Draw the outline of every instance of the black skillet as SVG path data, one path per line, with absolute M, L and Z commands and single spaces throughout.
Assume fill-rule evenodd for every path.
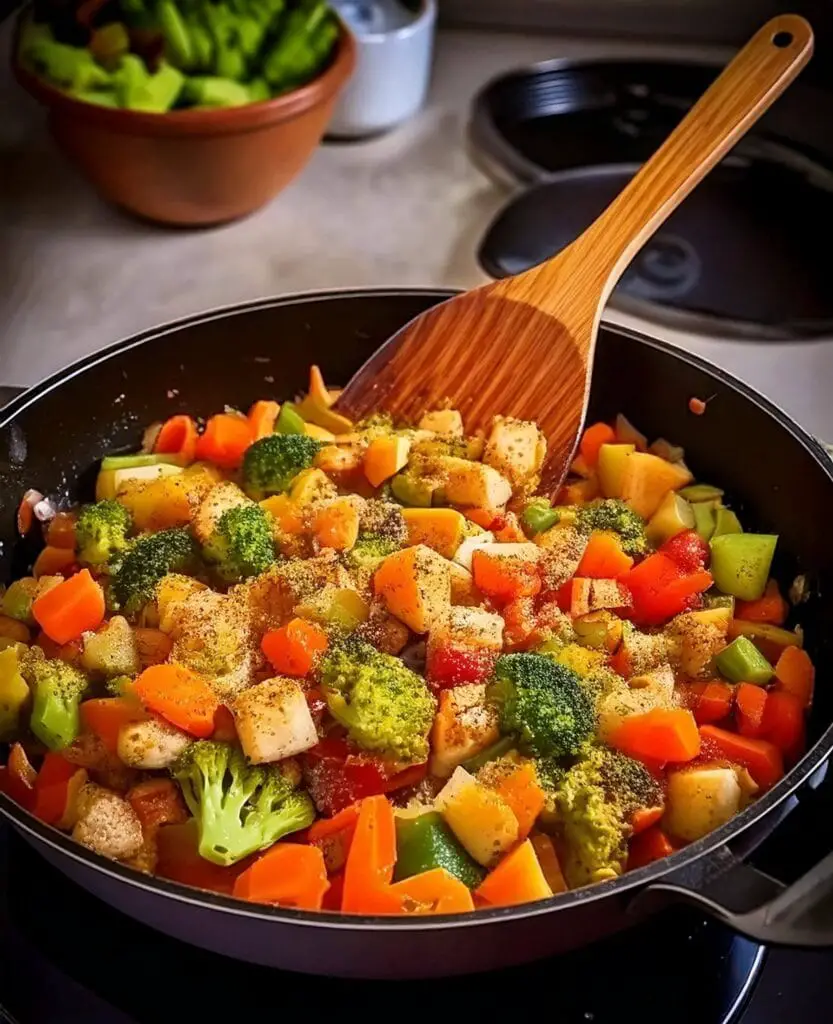
M 833 692 L 827 684 L 833 664 L 828 624 L 833 614 L 833 542 L 830 535 L 833 471 L 824 451 L 781 411 L 724 372 L 660 342 L 625 331 L 602 328 L 596 354 L 590 417 L 609 419 L 621 411 L 653 436 L 664 435 L 683 445 L 695 474 L 725 488 L 748 525 L 781 534 L 776 572 L 786 582 L 802 571 L 811 577 L 813 594 L 799 614 L 818 668 L 819 684 L 810 722 L 810 751 L 782 782 L 722 829 L 665 860 L 616 880 L 535 904 L 453 918 L 391 919 L 340 916 L 252 906 L 143 875 L 93 854 L 0 796 L 0 809 L 33 847 L 71 878 L 116 908 L 177 938 L 255 963 L 319 974 L 403 978 L 481 971 L 535 959 L 586 945 L 673 901 L 688 901 L 759 941 L 805 946 L 833 946 L 833 854 L 788 889 L 750 865 L 749 856 L 789 811 L 814 815 L 811 784 L 833 748 Z M 29 569 L 34 552 L 16 538 L 14 510 L 29 486 L 67 501 L 90 499 L 97 460 L 107 452 L 137 446 L 144 425 L 180 411 L 205 416 L 228 404 L 245 408 L 254 398 L 291 395 L 304 387 L 310 362 L 318 362 L 329 382 L 345 382 L 383 340 L 420 312 L 447 297 L 448 293 L 392 290 L 326 294 L 265 301 L 202 316 L 148 332 L 80 362 L 14 399 L 0 414 L 0 569 L 6 578 Z M 707 415 L 695 418 L 687 410 L 690 396 L 710 397 Z

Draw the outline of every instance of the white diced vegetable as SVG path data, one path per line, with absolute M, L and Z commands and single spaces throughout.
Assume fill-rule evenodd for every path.
M 251 762 L 258 763 L 277 761 L 305 751 L 318 743 L 317 731 L 304 694 L 297 682 L 285 677 L 276 677 L 244 690 L 233 702 L 232 707 L 239 739 L 244 752 Z
M 431 742 L 432 755 L 429 767 L 431 775 L 441 778 L 448 778 L 457 766 L 499 740 L 498 718 L 495 708 L 486 702 L 486 684 L 471 684 L 443 690 L 439 699 L 439 707 L 432 731 Z
M 666 811 L 663 820 L 663 826 L 669 834 L 686 841 L 692 842 L 708 834 L 731 819 L 739 811 L 742 793 L 735 770 L 731 768 L 711 767 L 684 770 L 672 773 L 668 778 Z
M 193 741 L 192 737 L 159 718 L 153 718 L 148 720 L 125 724 L 119 731 L 117 750 L 120 760 L 129 767 L 146 770 L 156 770 L 170 767 L 179 756 Z

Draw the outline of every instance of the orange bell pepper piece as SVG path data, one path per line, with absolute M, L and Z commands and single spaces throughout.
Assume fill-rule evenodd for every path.
M 194 461 L 198 439 L 198 433 L 196 423 L 189 415 L 175 415 L 164 422 L 157 437 L 153 447 L 154 452 L 158 453 L 179 455 L 189 462 Z
M 531 762 L 525 762 L 514 767 L 512 771 L 503 772 L 492 788 L 509 806 L 518 820 L 518 839 L 526 838 L 544 807 L 545 801 L 545 793 L 538 782 L 536 772 Z
M 271 400 L 259 400 L 254 403 L 249 411 L 247 418 L 251 428 L 253 439 L 258 440 L 274 433 L 275 424 L 280 411 L 280 404 Z
M 623 551 L 621 542 L 616 534 L 604 531 L 594 531 L 590 536 L 582 558 L 575 573 L 576 577 L 585 577 L 595 579 L 614 579 L 629 571 L 635 561 Z
M 552 890 L 545 877 L 531 841 L 527 839 L 506 856 L 499 863 L 487 876 L 475 892 L 480 899 L 493 906 L 510 906 L 545 899 L 553 895 Z
M 49 751 L 45 756 L 34 785 L 34 805 L 32 809 L 36 817 L 48 824 L 57 825 L 66 815 L 71 792 L 70 781 L 79 771 L 85 781 L 86 771 L 71 763 L 58 753 Z
M 536 561 L 495 557 L 476 547 L 472 560 L 472 570 L 475 586 L 483 593 L 501 603 L 507 603 L 523 597 L 534 596 L 541 590 L 541 580 Z

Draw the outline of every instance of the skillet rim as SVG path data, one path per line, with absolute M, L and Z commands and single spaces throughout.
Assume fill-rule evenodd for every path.
M 6 795 L 0 792 L 0 811 L 18 831 L 26 832 L 39 843 L 85 867 L 142 891 L 164 897 L 173 902 L 238 916 L 302 927 L 333 927 L 340 930 L 397 932 L 401 930 L 430 932 L 452 928 L 458 929 L 536 917 L 640 889 L 648 883 L 664 879 L 717 852 L 765 818 L 797 791 L 833 751 L 833 722 L 810 749 L 775 787 L 717 830 L 668 857 L 614 879 L 520 906 L 480 910 L 454 915 L 435 915 L 415 918 L 357 915 L 256 905 L 218 893 L 210 892 L 142 873 L 87 849 L 53 827 L 41 822 Z M 69 380 L 135 347 L 203 323 L 273 308 L 348 298 L 373 298 L 432 297 L 441 302 L 457 294 L 456 290 L 433 288 L 346 288 L 305 292 L 238 303 L 165 323 L 114 343 L 64 367 L 23 392 L 0 411 L 0 430 L 13 422 L 16 416 Z M 630 328 L 602 320 L 599 327 L 670 356 L 705 373 L 766 412 L 806 451 L 833 486 L 833 463 L 818 443 L 784 411 L 744 382 L 704 358 Z

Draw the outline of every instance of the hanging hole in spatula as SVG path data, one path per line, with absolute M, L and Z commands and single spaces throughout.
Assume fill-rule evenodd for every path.
M 779 31 L 772 36 L 772 43 L 778 48 L 786 48 L 792 43 L 794 38 L 792 33 L 785 31 Z

